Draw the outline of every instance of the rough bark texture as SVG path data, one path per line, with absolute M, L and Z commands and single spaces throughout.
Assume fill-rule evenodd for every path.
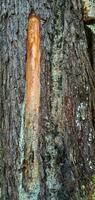
M 4 200 L 68 200 L 91 199 L 92 197 L 93 190 L 91 190 L 91 180 L 95 167 L 95 126 L 92 120 L 92 114 L 91 103 L 94 98 L 90 97 L 95 90 L 94 79 L 93 79 L 95 71 L 94 71 L 89 58 L 88 49 L 82 14 L 82 5 L 80 0 L 58 0 L 54 1 L 44 0 L 20 0 L 10 1 L 0 0 L 1 13 L 0 24 L 2 31 L 0 41 L 1 47 L 0 52 L 1 56 L 1 72 L 0 76 L 1 92 L 1 112 L 0 116 L 2 120 L 1 128 L 2 132 L 3 154 L 4 155 L 3 160 L 4 165 L 3 169 L 4 179 L 3 177 L 2 198 Z M 25 136 L 24 122 L 25 100 L 25 76 L 26 54 L 26 46 L 28 19 L 31 10 L 39 16 L 41 23 L 41 82 L 40 111 L 38 123 L 38 165 L 39 181 L 34 184 L 32 188 L 26 191 L 23 183 L 24 179 L 23 174 L 24 168 L 23 161 L 24 159 L 25 143 L 29 144 Z M 34 163 L 34 157 L 30 156 L 30 163 Z M 32 185 L 32 177 L 29 184 Z

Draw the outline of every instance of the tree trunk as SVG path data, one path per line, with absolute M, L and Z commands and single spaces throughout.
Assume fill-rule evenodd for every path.
M 1 0 L 1 15 L 0 22 L 2 30 L 0 41 L 2 49 L 0 49 L 1 59 L 1 109 L 1 122 L 3 153 L 3 172 L 2 197 L 3 200 L 66 200 L 93 199 L 94 188 L 92 178 L 95 172 L 95 125 L 93 121 L 93 113 L 95 114 L 92 110 L 95 99 L 95 85 L 94 78 L 95 70 L 93 69 L 89 53 L 82 13 L 82 5 L 80 0 L 59 0 L 55 1 L 43 0 L 22 0 L 8 1 Z M 32 99 L 29 122 L 26 126 L 27 105 L 26 100 L 27 86 L 26 82 L 28 77 L 27 73 L 28 45 L 26 46 L 26 40 L 28 40 L 28 26 L 30 13 L 34 14 L 39 17 L 40 25 L 41 45 L 40 82 L 40 97 L 34 81 L 33 91 L 35 99 Z M 35 111 L 31 108 L 35 105 L 35 101 L 39 102 L 39 108 L 35 119 Z M 36 81 L 36 71 L 34 75 Z

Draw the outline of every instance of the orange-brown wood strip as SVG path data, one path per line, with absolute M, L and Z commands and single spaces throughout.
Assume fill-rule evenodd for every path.
M 34 110 L 36 112 L 38 112 L 39 108 L 40 89 L 40 23 L 38 17 L 37 17 L 34 15 L 33 15 L 29 18 L 28 29 L 27 47 L 27 55 L 26 72 L 26 113 L 29 113 Z
M 32 190 L 33 186 L 36 184 L 37 184 L 39 174 L 38 171 L 38 159 L 37 155 L 38 145 L 38 125 L 39 115 L 40 95 L 40 21 L 38 17 L 34 15 L 31 15 L 29 18 L 28 26 L 27 41 L 27 52 L 26 71 L 26 82 L 25 101 L 25 151 L 24 153 L 25 159 L 23 163 L 24 170 L 23 177 L 23 181 L 25 190 Z

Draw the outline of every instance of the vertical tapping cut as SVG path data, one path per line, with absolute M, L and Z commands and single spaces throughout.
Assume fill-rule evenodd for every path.
M 38 159 L 37 155 L 38 143 L 38 122 L 39 114 L 40 94 L 40 21 L 37 16 L 33 15 L 32 14 L 29 18 L 28 27 L 27 46 L 27 52 L 26 71 L 26 83 L 25 102 L 25 147 L 24 152 L 25 158 L 23 164 L 24 171 L 23 178 L 23 185 L 25 190 L 27 191 L 32 190 L 35 185 L 37 184 L 38 178 Z

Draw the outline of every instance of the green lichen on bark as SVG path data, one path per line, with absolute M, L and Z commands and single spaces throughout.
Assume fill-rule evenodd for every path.
M 95 35 L 95 24 L 93 25 L 88 25 L 88 26 Z
M 60 199 L 61 192 L 63 187 L 62 182 L 61 180 L 60 182 L 60 176 L 63 176 L 61 170 L 61 159 L 59 163 L 58 164 L 58 160 L 59 150 L 61 155 L 63 154 L 63 158 L 64 156 L 64 151 L 63 136 L 62 136 L 64 131 L 61 122 L 62 124 L 62 107 L 63 97 L 62 93 L 63 75 L 62 73 L 63 69 L 63 63 L 62 65 L 63 59 L 63 52 L 62 54 L 63 45 L 62 41 L 63 35 L 63 24 L 62 19 L 63 15 L 62 11 L 63 5 L 62 1 L 57 1 L 55 6 L 54 4 L 54 16 L 53 35 L 50 52 L 51 52 L 49 66 L 50 64 L 50 73 L 51 71 L 50 78 L 50 93 L 51 91 L 50 98 L 50 110 L 48 110 L 47 115 L 47 121 L 46 125 L 45 140 L 45 148 L 46 146 L 44 157 L 46 165 L 45 164 L 45 169 L 46 191 L 46 197 L 48 200 L 50 199 L 54 200 L 55 199 Z

